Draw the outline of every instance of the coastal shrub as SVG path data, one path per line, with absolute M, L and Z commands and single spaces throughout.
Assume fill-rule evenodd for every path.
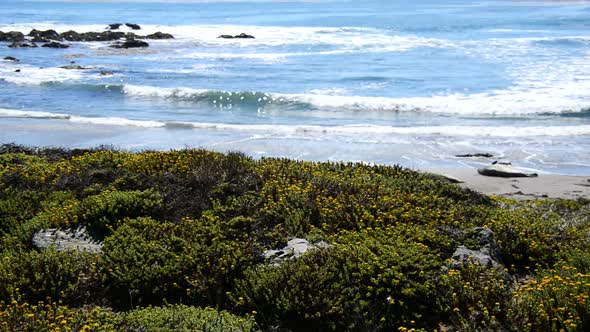
M 572 218 L 567 216 L 573 211 L 560 209 L 551 209 L 557 204 L 554 202 L 544 203 L 529 202 L 525 203 L 513 203 L 510 207 L 494 209 L 486 222 L 486 226 L 493 230 L 502 250 L 504 262 L 509 267 L 515 268 L 519 272 L 523 272 L 527 269 L 539 266 L 545 268 L 553 266 L 564 254 L 577 248 L 588 247 L 587 235 L 590 230 L 590 217 L 577 214 L 579 219 L 574 222 Z M 568 203 L 556 203 L 560 206 Z
M 445 315 L 445 324 L 455 327 L 462 331 L 495 331 L 510 330 L 512 323 L 507 314 L 511 306 L 513 281 L 503 268 L 497 267 L 491 268 L 485 267 L 475 261 L 457 267 L 449 267 L 448 272 L 441 275 L 438 281 L 438 298 L 441 302 L 441 308 Z
M 220 223 L 213 224 L 195 220 L 186 219 L 179 223 L 159 222 L 149 218 L 140 218 L 133 220 L 128 220 L 110 236 L 106 238 L 103 249 L 104 253 L 105 267 L 108 271 L 107 283 L 115 296 L 126 294 L 128 298 L 112 299 L 124 306 L 152 304 L 160 304 L 164 301 L 172 303 L 181 301 L 207 305 L 223 305 L 226 301 L 226 292 L 230 290 L 233 280 L 241 274 L 240 270 L 254 260 L 251 245 L 247 241 L 239 242 L 227 237 Z
M 0 331 L 70 331 L 89 332 L 93 331 L 110 332 L 121 331 L 118 326 L 121 326 L 119 317 L 110 310 L 99 307 L 92 307 L 77 309 L 71 309 L 54 301 L 48 300 L 29 303 L 18 298 L 5 302 L 0 302 Z
M 122 314 L 122 323 L 127 330 L 156 331 L 188 331 L 211 332 L 244 332 L 257 331 L 255 320 L 250 316 L 240 317 L 232 314 L 226 311 L 218 311 L 212 308 L 201 308 L 183 305 L 167 305 L 160 307 L 149 307 L 133 310 Z
M 133 218 L 141 216 L 159 216 L 159 212 L 162 208 L 163 201 L 160 194 L 154 190 L 149 189 L 144 191 L 104 191 L 99 194 L 88 197 L 81 202 L 81 210 L 80 220 L 86 222 L 91 227 L 103 231 L 116 228 L 120 222 L 125 218 Z
M 560 263 L 553 269 L 541 271 L 538 276 L 521 284 L 513 294 L 512 309 L 510 313 L 513 318 L 514 326 L 518 329 L 524 331 L 586 331 L 590 329 L 590 274 L 581 272 L 565 263 Z
M 312 251 L 298 259 L 282 262 L 279 266 L 261 265 L 248 270 L 244 279 L 238 282 L 232 298 L 242 311 L 256 313 L 257 321 L 264 323 L 266 327 L 278 326 L 294 330 L 391 330 L 403 326 L 428 326 L 428 322 L 436 319 L 438 313 L 435 294 L 435 276 L 439 273 L 442 262 L 440 257 L 410 232 L 401 231 L 392 226 L 381 229 L 366 229 L 359 232 L 341 232 L 331 247 Z
M 80 304 L 97 299 L 97 295 L 102 295 L 101 284 L 102 283 L 97 264 L 98 257 L 94 254 L 76 251 L 60 252 L 53 249 L 41 251 L 5 251 L 0 258 L 0 294 L 3 300 L 19 297 L 32 304 L 49 298 L 68 304 Z

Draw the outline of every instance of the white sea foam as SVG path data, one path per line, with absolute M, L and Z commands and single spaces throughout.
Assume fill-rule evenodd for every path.
M 241 124 L 219 123 L 185 122 L 154 120 L 137 120 L 118 117 L 88 117 L 58 113 L 5 109 L 0 108 L 0 117 L 9 118 L 36 118 L 66 120 L 73 123 L 82 124 L 117 126 L 129 126 L 147 128 L 191 128 L 199 130 L 212 130 L 250 132 L 257 134 L 289 135 L 300 136 L 334 135 L 341 136 L 370 136 L 379 141 L 379 137 L 387 137 L 391 135 L 414 136 L 474 137 L 502 137 L 506 138 L 525 137 L 549 137 L 590 135 L 590 125 L 552 126 L 524 126 L 520 127 L 508 126 L 414 126 L 408 127 L 377 125 L 353 125 L 331 126 L 311 125 Z
M 85 76 L 84 71 L 78 70 L 71 70 L 62 68 L 54 67 L 43 68 L 30 66 L 31 65 L 12 64 L 0 66 L 0 79 L 14 84 L 25 85 L 38 85 L 51 82 L 62 82 L 74 80 L 80 80 Z M 15 71 L 20 68 L 20 73 Z
M 590 88 L 590 81 L 577 87 L 575 83 L 566 82 L 562 83 L 556 82 L 554 86 L 535 89 L 515 88 L 486 93 L 437 95 L 429 97 L 416 97 L 400 98 L 357 96 L 347 96 L 315 93 L 297 94 L 263 93 L 266 99 L 260 100 L 261 106 L 268 103 L 305 103 L 311 108 L 356 111 L 385 111 L 408 112 L 425 112 L 470 115 L 512 115 L 578 112 L 590 109 L 590 96 L 585 95 L 585 87 Z M 231 95 L 231 92 L 222 92 L 211 90 L 181 87 L 177 88 L 163 88 L 147 86 L 124 85 L 123 92 L 128 95 L 148 97 L 188 99 L 198 97 L 204 97 L 218 93 Z M 240 93 L 247 96 L 247 92 Z
M 0 118 L 30 118 L 53 119 L 69 119 L 70 115 L 58 113 L 45 112 L 41 111 L 36 111 L 18 110 L 12 109 L 0 108 Z

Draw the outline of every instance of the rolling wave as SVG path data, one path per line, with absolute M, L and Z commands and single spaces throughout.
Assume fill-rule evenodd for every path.
M 274 105 L 295 107 L 310 110 L 322 109 L 342 111 L 380 111 L 403 112 L 424 112 L 469 115 L 536 115 L 586 113 L 590 110 L 590 99 L 583 97 L 573 97 L 569 94 L 558 95 L 562 90 L 558 86 L 547 89 L 521 89 L 501 90 L 490 93 L 436 95 L 429 97 L 413 97 L 401 98 L 333 95 L 312 93 L 298 94 L 289 94 L 258 92 L 230 92 L 182 87 L 176 88 L 163 88 L 151 86 L 124 85 L 122 89 L 123 93 L 129 96 L 181 100 L 210 103 L 220 107 L 251 107 L 262 108 Z
M 550 126 L 525 126 L 521 127 L 507 126 L 414 126 L 407 127 L 378 125 L 342 125 L 338 126 L 271 124 L 242 124 L 220 123 L 186 122 L 155 120 L 137 120 L 118 117 L 88 117 L 56 113 L 18 110 L 0 108 L 0 118 L 20 118 L 64 120 L 76 124 L 83 124 L 117 126 L 127 126 L 147 128 L 191 129 L 198 130 L 233 131 L 261 133 L 277 135 L 292 135 L 303 136 L 326 135 L 342 135 L 346 136 L 357 135 L 385 136 L 396 135 L 457 137 L 457 136 L 492 137 L 545 137 L 590 135 L 590 125 Z

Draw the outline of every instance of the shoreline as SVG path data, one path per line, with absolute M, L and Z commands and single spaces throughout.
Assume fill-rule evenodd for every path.
M 550 198 L 573 199 L 590 199 L 590 176 L 576 175 L 545 174 L 541 173 L 536 177 L 505 178 L 499 177 L 485 176 L 478 174 L 477 169 L 460 168 L 427 168 L 419 171 L 440 175 L 449 178 L 450 182 L 454 179 L 461 181 L 457 184 L 462 187 L 471 189 L 487 195 L 501 196 L 521 200 L 530 200 Z

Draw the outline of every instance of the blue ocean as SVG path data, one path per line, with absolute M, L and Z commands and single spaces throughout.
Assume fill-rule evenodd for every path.
M 11 55 L 21 61 L 0 60 L 0 143 L 78 148 L 105 145 L 128 150 L 203 148 L 219 151 L 241 151 L 253 157 L 285 157 L 306 160 L 399 164 L 416 169 L 478 167 L 494 160 L 511 161 L 513 165 L 543 173 L 590 175 L 590 3 L 576 1 L 368 0 L 266 1 L 63 1 L 0 0 L 0 32 L 17 31 L 27 35 L 32 29 L 85 32 L 105 32 L 113 22 L 124 24 L 117 30 L 145 35 L 160 31 L 173 35 L 175 39 L 147 40 L 149 47 L 121 49 L 110 47 L 113 41 L 65 42 L 70 48 L 8 48 L 9 42 L 0 42 L 0 59 Z M 493 158 L 460 158 L 457 154 L 490 153 Z M 218 36 L 243 33 L 256 37 L 224 39 Z M 133 30 L 123 23 L 139 24 L 141 29 Z

